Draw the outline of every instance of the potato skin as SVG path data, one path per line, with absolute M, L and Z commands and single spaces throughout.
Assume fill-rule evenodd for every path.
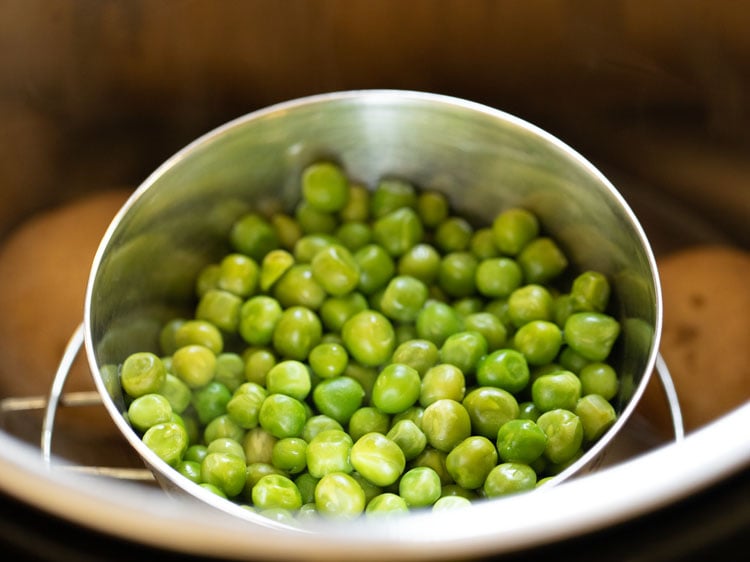
M 691 432 L 712 421 L 750 399 L 750 253 L 740 248 L 722 245 L 702 245 L 687 248 L 665 256 L 658 264 L 662 287 L 664 311 L 662 337 L 660 350 L 670 372 L 679 398 L 686 432 Z M 671 426 L 659 381 L 654 375 L 638 410 L 664 433 L 669 434 Z

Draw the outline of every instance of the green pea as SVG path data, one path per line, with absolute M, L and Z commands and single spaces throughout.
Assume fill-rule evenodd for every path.
M 519 408 L 518 419 L 525 419 L 533 421 L 536 421 L 543 412 L 535 405 L 533 401 L 526 401 L 519 404 Z
M 491 470 L 484 484 L 483 489 L 485 496 L 489 498 L 499 497 L 531 490 L 535 488 L 537 481 L 537 477 L 535 471 L 527 465 L 519 463 L 501 463 Z
M 428 370 L 423 377 L 420 391 L 419 402 L 422 407 L 426 407 L 440 399 L 450 399 L 459 402 L 463 400 L 466 387 L 466 383 L 464 375 L 461 369 L 453 364 L 445 363 L 436 365 Z
M 529 465 L 538 459 L 545 452 L 547 437 L 545 433 L 534 421 L 526 419 L 515 419 L 507 422 L 500 427 L 497 437 L 497 449 L 500 459 L 504 462 L 515 462 Z
M 204 442 L 209 443 L 217 439 L 224 438 L 230 438 L 238 442 L 243 441 L 245 434 L 245 430 L 237 424 L 226 414 L 221 414 L 207 423 L 203 431 L 203 438 Z
M 353 469 L 351 465 L 350 457 L 353 441 L 351 437 L 342 430 L 331 429 L 322 431 L 309 441 L 306 450 L 306 462 L 309 473 L 316 478 L 321 478 L 327 474 L 335 472 L 351 473 Z
M 353 444 L 350 455 L 352 467 L 365 478 L 377 486 L 388 486 L 396 482 L 402 474 L 406 462 L 403 452 L 397 444 L 381 433 L 371 432 L 362 436 Z
M 580 419 L 583 427 L 584 439 L 588 442 L 592 442 L 597 440 L 615 423 L 617 416 L 614 408 L 606 399 L 599 395 L 595 394 L 587 394 L 580 399 L 576 405 L 574 412 Z
M 274 285 L 273 295 L 284 309 L 295 306 L 303 306 L 316 311 L 323 303 L 327 295 L 325 289 L 315 278 L 310 264 L 298 263 L 289 268 Z
M 550 462 L 559 464 L 567 462 L 578 455 L 583 441 L 583 428 L 580 418 L 571 411 L 563 409 L 555 409 L 541 414 L 536 424 L 543 430 L 547 437 L 547 444 L 544 455 Z
M 305 408 L 300 401 L 290 396 L 283 394 L 270 394 L 262 403 L 259 413 L 259 422 L 261 426 L 272 435 L 280 439 L 288 437 L 295 437 L 300 435 L 304 426 L 307 416 Z
M 348 354 L 345 347 L 341 344 L 332 342 L 330 343 L 321 343 L 314 347 L 311 351 L 308 358 L 308 362 L 314 374 L 322 378 L 331 378 L 336 377 L 344 373 L 348 364 Z
M 265 386 L 267 374 L 276 363 L 276 357 L 271 349 L 260 347 L 262 348 L 251 348 L 244 356 L 245 363 L 244 374 L 247 382 L 254 382 L 262 386 Z
M 332 234 L 338 226 L 338 220 L 335 214 L 318 210 L 303 199 L 296 206 L 294 210 L 294 216 L 299 225 L 303 235 L 320 233 L 325 234 Z
M 450 335 L 444 342 L 440 350 L 440 361 L 457 366 L 467 377 L 474 374 L 481 359 L 486 355 L 488 347 L 487 342 L 483 335 L 479 332 L 475 331 L 462 331 Z
M 560 294 L 553 298 L 552 315 L 552 319 L 558 326 L 563 327 L 568 317 L 575 312 L 572 297 L 568 292 L 563 294 Z
M 340 220 L 344 222 L 366 222 L 370 217 L 370 199 L 371 195 L 369 190 L 364 186 L 350 183 L 347 201 L 343 208 L 338 213 Z
M 303 198 L 312 206 L 319 211 L 330 213 L 340 211 L 346 205 L 349 194 L 349 187 L 347 177 L 339 166 L 330 162 L 318 162 L 308 166 L 303 170 L 301 178 L 301 189 Z
M 365 511 L 368 516 L 379 516 L 395 514 L 403 514 L 408 513 L 409 508 L 405 500 L 395 493 L 389 492 L 385 492 L 375 497 L 368 502 Z
M 260 276 L 260 287 L 262 291 L 267 292 L 271 290 L 275 284 L 295 263 L 294 256 L 286 250 L 282 249 L 277 249 L 270 252 L 264 257 L 261 265 Z
M 476 293 L 476 286 L 475 279 L 478 266 L 478 261 L 474 255 L 465 251 L 456 251 L 448 254 L 444 256 L 440 264 L 438 272 L 437 282 L 440 288 L 449 296 L 455 298 L 459 298 L 469 296 Z
M 224 342 L 223 337 L 219 329 L 211 323 L 203 320 L 190 320 L 185 322 L 179 327 L 175 333 L 175 343 L 178 348 L 185 347 L 191 345 L 200 345 L 207 348 L 217 355 L 223 351 Z
M 233 253 L 224 257 L 219 263 L 219 275 L 217 281 L 217 288 L 231 293 L 241 298 L 245 298 L 254 293 L 257 287 L 259 279 L 259 267 L 257 262 L 253 258 L 242 254 Z
M 565 255 L 553 239 L 546 237 L 539 237 L 527 244 L 518 255 L 517 259 L 527 283 L 537 283 L 541 284 L 548 283 L 561 275 L 567 267 L 568 261 Z
M 322 414 L 318 414 L 309 417 L 305 423 L 301 436 L 308 443 L 320 432 L 330 429 L 335 429 L 343 431 L 343 426 L 337 421 L 329 416 Z
M 300 226 L 294 218 L 284 213 L 277 213 L 273 214 L 270 220 L 274 231 L 279 243 L 280 247 L 287 251 L 292 251 L 296 243 L 302 236 L 302 230 Z
M 402 255 L 414 246 L 422 241 L 424 233 L 420 219 L 414 210 L 409 207 L 401 207 L 386 214 L 377 219 L 373 225 L 373 238 L 375 242 L 385 249 L 390 256 L 397 257 Z
M 163 384 L 158 393 L 167 399 L 173 412 L 180 414 L 190 405 L 191 397 L 191 389 L 180 379 L 171 373 L 167 373 Z
M 483 227 L 476 230 L 473 234 L 469 243 L 469 251 L 473 254 L 480 260 L 486 260 L 498 257 L 499 253 L 494 240 L 494 234 L 491 227 Z
M 432 367 L 436 364 L 439 358 L 439 348 L 431 341 L 423 339 L 410 339 L 399 344 L 392 355 L 391 362 L 403 364 L 413 368 L 422 376 Z
M 420 243 L 411 247 L 399 258 L 397 268 L 399 275 L 407 275 L 418 279 L 427 285 L 431 285 L 437 278 L 441 261 L 441 257 L 439 253 L 432 245 L 425 243 Z
M 437 474 L 441 484 L 441 487 L 449 485 L 454 483 L 446 467 L 447 452 L 436 449 L 428 445 L 411 463 L 411 468 L 420 467 L 426 467 L 431 469 Z
M 185 452 L 183 456 L 183 460 L 187 461 L 191 461 L 200 464 L 205 457 L 208 453 L 207 445 L 197 444 L 193 444 L 188 447 Z
M 471 434 L 471 420 L 467 409 L 459 402 L 448 399 L 440 399 L 425 408 L 422 420 L 422 429 L 430 446 L 446 453 Z
M 354 254 L 354 258 L 358 265 L 360 270 L 360 275 L 358 287 L 359 291 L 366 295 L 370 295 L 385 287 L 393 276 L 396 267 L 393 259 L 384 248 L 376 244 L 369 244 L 357 250 Z
M 253 346 L 266 346 L 272 342 L 274 330 L 283 312 L 281 305 L 276 299 L 262 294 L 249 299 L 242 304 L 240 310 L 238 331 L 243 340 Z
M 405 323 L 414 322 L 428 297 L 428 289 L 426 285 L 415 277 L 401 275 L 393 278 L 386 287 L 381 300 L 381 310 L 387 317 L 397 322 Z
M 313 401 L 318 411 L 332 418 L 341 424 L 347 424 L 353 414 L 362 404 L 365 394 L 363 387 L 359 382 L 350 377 L 344 375 L 330 379 L 325 379 L 318 383 L 313 390 Z
M 245 461 L 246 459 L 243 445 L 239 442 L 229 437 L 222 437 L 215 439 L 208 444 L 206 450 L 206 454 L 215 453 L 219 452 L 220 453 L 232 454 Z
M 474 231 L 472 226 L 465 218 L 457 216 L 452 216 L 447 218 L 436 227 L 434 235 L 434 241 L 437 247 L 444 253 L 457 252 L 467 250 Z
M 416 322 L 417 333 L 419 338 L 428 340 L 434 343 L 438 347 L 442 346 L 446 339 L 451 335 L 463 329 L 463 320 L 459 314 L 448 304 L 435 300 L 428 300 L 418 314 Z
M 529 381 L 530 374 L 527 360 L 523 354 L 513 349 L 504 348 L 495 351 L 484 357 L 479 363 L 476 375 L 477 381 L 480 385 L 500 388 L 512 393 L 516 393 L 524 389 Z
M 543 375 L 536 379 L 532 385 L 532 396 L 534 404 L 543 412 L 561 408 L 572 411 L 574 410 L 577 403 L 581 396 L 581 383 L 577 376 L 573 373 L 564 370 Z
M 231 352 L 224 352 L 216 356 L 216 364 L 214 380 L 223 384 L 233 392 L 245 381 L 245 363 L 243 359 L 239 354 Z
M 477 290 L 481 295 L 490 298 L 504 298 L 508 296 L 521 286 L 523 279 L 522 270 L 516 261 L 511 258 L 505 257 L 497 257 L 482 260 L 477 267 L 475 275 L 475 282 Z
M 340 297 L 329 297 L 323 302 L 319 310 L 320 317 L 325 328 L 332 332 L 340 332 L 346 321 L 357 313 L 365 310 L 369 307 L 367 300 L 362 293 L 356 291 Z
M 267 374 L 266 383 L 266 387 L 269 393 L 274 394 L 278 393 L 286 395 L 301 401 L 305 399 L 311 390 L 312 384 L 307 365 L 297 360 L 286 360 L 276 364 Z
M 496 439 L 500 427 L 508 421 L 517 417 L 519 413 L 519 407 L 516 398 L 508 392 L 500 388 L 490 387 L 478 387 L 469 392 L 462 402 L 469 416 L 474 434 L 481 435 L 490 439 Z
M 343 374 L 343 376 L 353 379 L 359 384 L 364 392 L 364 396 L 363 401 L 369 402 L 371 399 L 373 386 L 378 374 L 378 370 L 374 367 L 366 367 L 350 360 Z
M 570 294 L 573 308 L 577 311 L 583 311 L 604 312 L 608 305 L 611 291 L 609 281 L 605 275 L 596 271 L 586 271 L 579 274 L 573 281 Z
M 366 310 L 356 314 L 346 321 L 342 329 L 341 336 L 350 355 L 359 363 L 365 366 L 375 366 L 383 364 L 391 357 L 395 347 L 395 333 L 392 325 L 388 319 L 380 313 L 370 310 Z
M 425 409 L 418 405 L 415 405 L 400 413 L 393 415 L 391 422 L 392 422 L 392 426 L 398 422 L 402 420 L 409 420 L 415 423 L 417 427 L 421 429 L 421 424 L 424 410 Z
M 147 352 L 138 352 L 130 355 L 124 361 L 121 369 L 120 380 L 123 389 L 130 397 L 138 397 L 146 394 L 157 393 L 162 387 L 166 379 L 167 372 L 161 359 L 153 353 Z
M 371 399 L 374 406 L 388 414 L 393 414 L 401 412 L 414 405 L 420 397 L 421 381 L 418 371 L 406 365 L 391 363 L 385 367 L 378 375 L 373 386 Z
M 519 288 L 512 292 L 508 299 L 508 314 L 511 321 L 516 328 L 518 328 L 529 322 L 536 320 L 552 320 L 552 315 L 553 299 L 548 289 L 543 286 L 535 284 L 530 284 Z
M 254 505 L 260 509 L 267 509 L 280 508 L 290 510 L 294 510 L 299 509 L 302 505 L 302 498 L 300 492 L 292 480 L 285 476 L 277 474 L 268 474 L 260 479 L 252 488 L 252 500 Z
M 276 233 L 272 225 L 264 218 L 256 213 L 248 213 L 235 222 L 231 229 L 229 238 L 233 248 L 259 262 L 270 251 L 278 247 L 279 243 Z
M 206 385 L 211 382 L 215 374 L 216 362 L 216 355 L 209 349 L 201 345 L 188 345 L 177 350 L 172 357 L 172 367 L 175 375 L 184 382 L 191 388 L 195 389 Z
M 460 298 L 453 301 L 452 305 L 458 314 L 465 318 L 466 316 L 483 311 L 485 303 L 481 297 L 475 296 L 470 296 L 468 297 Z
M 351 292 L 359 285 L 359 266 L 348 249 L 341 244 L 333 244 L 322 249 L 312 258 L 311 269 L 314 278 L 330 296 L 341 296 Z
M 457 485 L 467 489 L 476 489 L 482 486 L 489 473 L 497 464 L 498 455 L 493 442 L 482 436 L 470 436 L 459 443 L 449 452 L 446 458 L 446 468 Z
M 242 299 L 236 295 L 227 291 L 217 289 L 213 289 L 206 292 L 201 298 L 196 308 L 196 318 L 200 320 L 210 322 L 226 333 L 236 333 L 239 322 L 240 314 L 240 309 L 242 305 Z
M 428 467 L 416 467 L 409 470 L 404 474 L 399 482 L 399 494 L 410 508 L 417 508 L 430 506 L 436 502 L 440 496 L 441 492 L 441 483 L 439 475 L 432 469 Z
M 189 440 L 187 432 L 183 426 L 174 422 L 164 422 L 150 427 L 144 434 L 142 438 L 143 443 L 150 449 L 160 458 L 170 466 L 175 467 L 181 460 L 188 446 Z
M 365 500 L 366 504 L 375 497 L 383 493 L 383 487 L 377 485 L 371 482 L 362 475 L 356 471 L 350 472 L 350 474 L 363 490 L 365 494 Z
M 128 419 L 131 425 L 137 430 L 143 432 L 155 425 L 168 422 L 172 419 L 173 410 L 168 400 L 160 394 L 148 394 L 137 397 L 128 407 Z
M 491 352 L 503 347 L 506 344 L 508 332 L 506 327 L 498 317 L 491 313 L 487 312 L 476 312 L 463 317 L 464 330 L 468 331 L 479 332 L 484 338 L 487 345 L 487 352 Z
M 199 298 L 209 290 L 219 288 L 220 267 L 218 263 L 212 263 L 201 268 L 196 279 L 195 288 L 195 293 Z
M 579 312 L 571 315 L 566 321 L 563 333 L 565 343 L 585 358 L 597 362 L 602 362 L 608 357 L 615 342 L 620 332 L 619 322 L 609 315 L 593 312 Z
M 302 306 L 293 306 L 284 310 L 276 325 L 273 335 L 273 346 L 280 355 L 287 358 L 302 361 L 306 359 L 311 351 L 320 341 L 322 334 L 322 325 L 317 315 L 311 310 Z
M 330 234 L 321 233 L 305 234 L 300 238 L 295 245 L 293 251 L 293 256 L 297 264 L 310 264 L 317 253 L 329 245 L 339 243 L 336 237 Z
M 590 361 L 568 346 L 564 346 L 560 352 L 557 359 L 560 365 L 567 370 L 579 374 L 585 366 L 591 363 Z
M 530 365 L 537 366 L 548 364 L 556 358 L 562 345 L 562 332 L 556 324 L 548 321 L 539 320 L 530 322 L 520 327 L 513 337 L 514 348 L 522 353 Z
M 371 197 L 370 205 L 372 216 L 377 219 L 385 216 L 392 212 L 405 207 L 411 208 L 415 208 L 417 203 L 417 193 L 413 185 L 406 181 L 400 179 L 390 178 L 386 178 L 379 181 Z
M 386 434 L 388 438 L 397 444 L 402 451 L 406 460 L 409 461 L 415 458 L 424 451 L 427 443 L 426 437 L 417 424 L 412 419 L 401 419 L 394 423 Z
M 298 475 L 294 480 L 294 482 L 300 493 L 303 505 L 313 503 L 314 501 L 314 491 L 319 479 L 312 476 L 309 472 L 305 471 Z
M 430 228 L 434 228 L 441 224 L 448 217 L 449 209 L 449 203 L 447 197 L 441 192 L 427 190 L 417 194 L 416 209 L 421 220 L 425 227 Z
M 262 462 L 251 462 L 253 463 L 248 463 L 246 471 L 246 482 L 243 490 L 243 494 L 248 500 L 252 501 L 252 488 L 265 476 L 272 474 L 285 476 L 287 474 L 268 463 Z
M 202 424 L 206 424 L 220 415 L 226 413 L 226 407 L 232 396 L 231 392 L 224 384 L 214 381 L 212 381 L 201 387 L 194 390 L 191 402 L 198 415 L 199 420 Z
M 535 215 L 526 209 L 518 208 L 509 208 L 498 215 L 493 222 L 492 229 L 494 236 L 495 245 L 502 254 L 510 256 L 515 256 L 532 240 L 538 236 L 539 232 L 539 222 Z
M 366 505 L 365 493 L 359 483 L 350 474 L 339 472 L 331 472 L 321 478 L 315 490 L 315 504 L 319 513 L 325 516 L 347 519 L 352 519 L 363 513 Z
M 390 427 L 390 416 L 374 407 L 368 406 L 357 409 L 349 420 L 348 427 L 348 432 L 355 442 L 364 435 L 368 433 L 375 432 L 383 434 L 387 433 Z
M 346 222 L 339 227 L 335 233 L 336 238 L 339 239 L 342 245 L 352 253 L 363 247 L 371 243 L 373 238 L 371 226 L 363 222 Z
M 303 471 L 306 467 L 306 455 L 307 443 L 304 439 L 296 437 L 290 437 L 278 440 L 274 445 L 272 453 L 272 462 L 274 466 L 290 474 L 297 474 Z
M 432 505 L 432 511 L 435 512 L 450 510 L 471 505 L 471 500 L 461 496 L 442 496 Z
M 581 382 L 581 390 L 583 395 L 592 394 L 597 394 L 601 396 L 606 400 L 611 400 L 616 396 L 619 389 L 619 381 L 618 376 L 614 368 L 606 363 L 595 362 L 586 364 L 579 372 L 579 378 Z
M 179 473 L 187 478 L 191 481 L 196 484 L 200 484 L 201 482 L 200 463 L 193 461 L 183 460 L 177 464 L 175 468 Z

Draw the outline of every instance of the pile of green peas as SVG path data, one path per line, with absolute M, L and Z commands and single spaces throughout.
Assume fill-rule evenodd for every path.
M 127 357 L 118 370 L 127 405 L 126 417 L 148 447 L 183 476 L 222 497 L 278 520 L 293 521 L 315 515 L 348 518 L 423 509 L 440 510 L 534 489 L 577 460 L 617 419 L 612 402 L 618 393 L 618 374 L 607 361 L 621 328 L 609 313 L 610 282 L 596 270 L 572 274 L 565 254 L 530 211 L 516 207 L 503 209 L 490 224 L 477 226 L 453 212 L 445 194 L 386 177 L 371 190 L 351 180 L 339 165 L 325 161 L 307 166 L 300 178 L 301 200 L 289 214 L 249 212 L 236 221 L 229 232 L 230 253 L 205 267 L 197 277 L 195 316 L 170 320 L 160 332 L 160 353 L 138 352 Z

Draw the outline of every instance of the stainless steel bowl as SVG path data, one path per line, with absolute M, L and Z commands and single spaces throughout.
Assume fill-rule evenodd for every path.
M 118 428 L 166 488 L 184 491 L 236 516 L 264 526 L 282 526 L 220 499 L 184 479 L 147 448 L 122 416 L 125 406 L 116 376 L 109 367 L 137 350 L 157 350 L 158 333 L 164 320 L 191 310 L 195 275 L 202 266 L 222 255 L 229 226 L 243 211 L 275 204 L 290 207 L 298 197 L 297 179 L 303 167 L 320 158 L 336 158 L 355 178 L 372 187 L 383 174 L 406 177 L 417 185 L 443 191 L 460 214 L 488 223 L 505 206 L 520 205 L 535 211 L 547 231 L 558 240 L 576 268 L 601 270 L 612 280 L 615 312 L 623 328 L 615 353 L 615 366 L 621 378 L 621 392 L 615 403 L 619 420 L 583 457 L 555 479 L 559 481 L 595 468 L 605 455 L 608 445 L 630 417 L 649 379 L 657 359 L 662 318 L 660 287 L 654 257 L 640 224 L 616 188 L 587 160 L 557 139 L 529 123 L 492 108 L 451 97 L 408 91 L 352 91 L 309 97 L 277 105 L 243 116 L 201 137 L 167 161 L 144 182 L 117 215 L 101 243 L 91 270 L 85 305 L 85 346 L 97 388 Z M 502 514 L 502 505 L 484 507 Z

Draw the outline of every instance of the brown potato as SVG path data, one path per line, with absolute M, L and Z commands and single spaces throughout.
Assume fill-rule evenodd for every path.
M 662 285 L 664 312 L 661 352 L 671 374 L 679 399 L 686 432 L 692 431 L 719 417 L 750 399 L 750 271 L 750 253 L 741 249 L 727 246 L 694 246 L 666 256 L 658 263 Z M 669 434 L 671 426 L 659 382 L 654 376 L 639 407 L 639 411 L 663 431 Z

